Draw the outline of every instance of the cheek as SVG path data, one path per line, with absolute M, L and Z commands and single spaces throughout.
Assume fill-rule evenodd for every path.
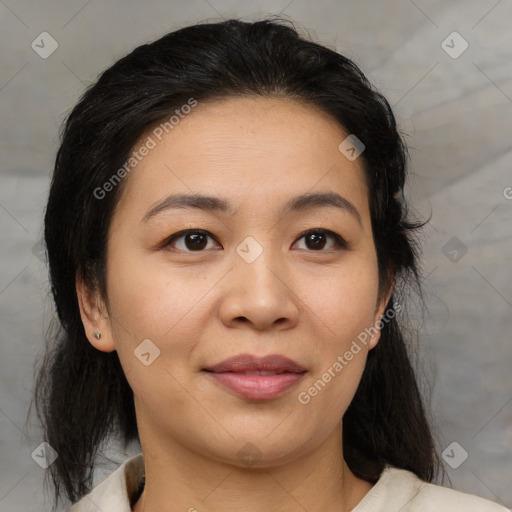
M 313 337 L 315 341 L 315 363 L 308 378 L 298 390 L 297 399 L 301 405 L 299 409 L 303 415 L 304 425 L 312 424 L 319 437 L 327 436 L 342 419 L 355 394 L 365 367 L 368 351 L 367 342 L 370 338 L 364 331 L 374 323 L 375 300 L 377 292 L 377 275 L 367 268 L 360 272 L 342 273 L 333 278 L 325 289 L 325 293 L 316 295 L 317 302 L 313 304 L 315 316 L 319 317 Z
M 174 368 L 174 362 L 188 358 L 199 340 L 204 326 L 201 324 L 206 316 L 203 309 L 206 301 L 202 301 L 212 284 L 208 279 L 204 279 L 191 269 L 181 268 L 172 271 L 160 265 L 149 265 L 139 257 L 125 253 L 121 259 L 114 249 L 111 253 L 107 273 L 108 279 L 107 283 L 110 307 L 109 311 L 114 339 L 119 356 L 125 372 L 140 368 L 141 361 L 136 358 L 138 348 L 143 342 L 153 351 L 165 357 L 165 364 L 170 370 L 179 372 L 181 368 Z M 164 357 L 154 360 L 160 364 Z M 173 355 L 164 354 L 170 350 Z
M 307 305 L 315 314 L 323 343 L 322 349 L 333 350 L 340 350 L 363 330 L 372 325 L 375 319 L 375 312 L 378 289 L 378 274 L 376 264 L 370 256 L 366 259 L 355 255 L 338 267 L 320 275 L 311 275 L 298 289 L 298 293 Z
M 113 330 L 118 354 L 124 373 L 133 392 L 137 407 L 143 418 L 148 417 L 140 411 L 147 411 L 156 422 L 166 426 L 167 431 L 178 439 L 188 435 L 183 429 L 181 422 L 169 419 L 169 411 L 187 411 L 189 421 L 199 424 L 204 421 L 204 411 L 191 400 L 189 390 L 194 353 L 204 332 L 205 303 L 199 299 L 209 290 L 204 280 L 195 279 L 197 286 L 184 287 L 182 281 L 158 276 L 156 270 L 147 268 L 141 269 L 132 264 L 124 276 L 120 275 L 116 283 L 111 282 L 113 313 L 121 318 L 124 323 Z
M 316 284 L 308 290 L 305 285 L 301 293 L 315 323 L 312 335 L 315 352 L 315 363 L 308 381 L 300 388 L 306 394 L 302 403 L 312 400 L 320 410 L 332 408 L 332 420 L 344 413 L 355 393 L 365 366 L 370 337 L 369 328 L 373 326 L 375 321 L 375 310 L 378 287 L 378 274 L 375 261 L 370 257 L 366 263 L 362 259 L 354 258 L 354 264 L 340 267 L 327 278 L 320 280 L 316 277 L 311 280 Z

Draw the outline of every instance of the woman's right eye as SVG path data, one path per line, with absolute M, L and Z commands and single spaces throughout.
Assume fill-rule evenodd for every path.
M 205 248 L 209 249 L 207 241 L 209 237 L 214 239 L 213 235 L 203 230 L 186 230 L 175 234 L 170 237 L 162 244 L 162 248 L 166 248 L 171 246 L 185 252 L 202 252 Z

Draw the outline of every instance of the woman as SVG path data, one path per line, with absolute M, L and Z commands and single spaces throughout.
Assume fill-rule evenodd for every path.
M 106 70 L 71 112 L 64 129 L 44 218 L 52 290 L 62 328 L 38 375 L 36 401 L 48 444 L 59 454 L 49 468 L 57 501 L 65 493 L 77 511 L 210 511 L 243 509 L 249 511 L 506 511 L 490 501 L 432 484 L 442 467 L 399 323 L 405 285 L 419 285 L 414 230 L 421 226 L 407 219 L 403 191 L 406 175 L 406 151 L 387 100 L 374 90 L 354 63 L 333 51 L 300 37 L 294 29 L 272 19 L 253 23 L 230 21 L 187 27 L 138 48 Z M 126 461 L 95 489 L 91 489 L 95 454 L 113 433 L 126 442 L 140 441 L 142 453 Z

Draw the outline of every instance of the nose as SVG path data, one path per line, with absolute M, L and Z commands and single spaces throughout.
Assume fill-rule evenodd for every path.
M 267 256 L 268 252 L 264 251 L 253 263 L 248 263 L 236 255 L 234 259 L 234 268 L 228 275 L 229 280 L 218 312 L 222 321 L 228 327 L 246 328 L 256 330 L 284 330 L 292 328 L 298 323 L 299 313 L 299 299 L 293 290 L 293 284 L 290 280 L 289 275 L 277 261 Z

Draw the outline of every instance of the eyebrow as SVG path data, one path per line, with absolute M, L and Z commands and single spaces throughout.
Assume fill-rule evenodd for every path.
M 146 222 L 151 218 L 164 211 L 171 209 L 194 208 L 210 212 L 220 212 L 231 215 L 235 215 L 238 211 L 226 200 L 218 197 L 195 194 L 172 194 L 163 199 L 151 208 L 144 216 L 141 222 Z M 362 225 L 361 215 L 353 204 L 348 200 L 337 193 L 333 192 L 325 192 L 321 193 L 306 193 L 295 197 L 289 200 L 284 206 L 282 210 L 283 215 L 288 213 L 304 211 L 319 207 L 334 207 L 347 212 L 354 216 L 360 225 Z

